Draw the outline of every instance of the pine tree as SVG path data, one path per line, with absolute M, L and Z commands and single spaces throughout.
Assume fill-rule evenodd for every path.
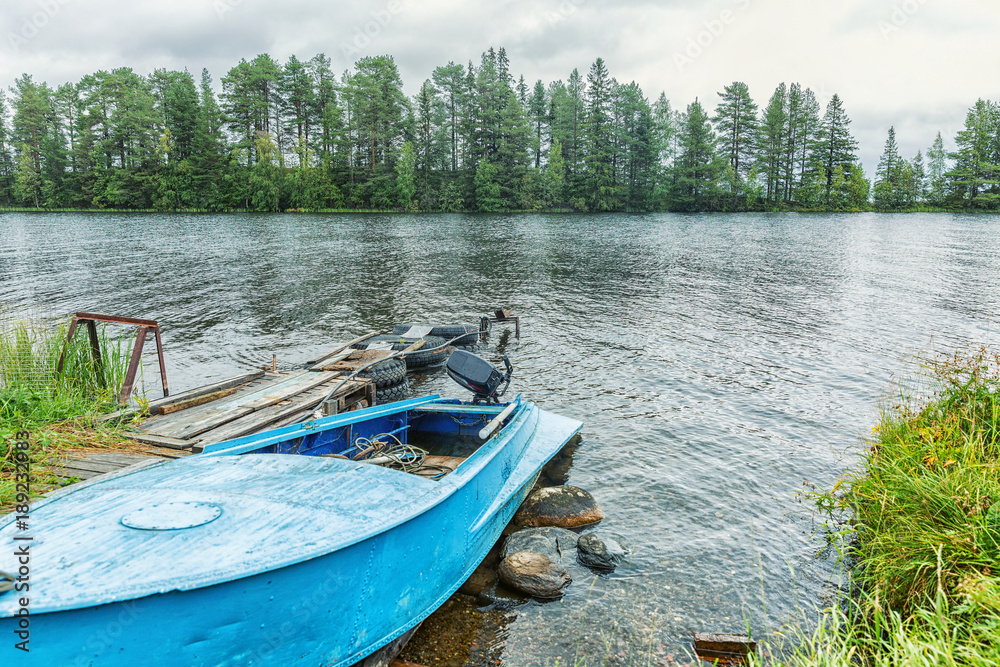
M 12 154 L 10 148 L 9 123 L 6 103 L 5 92 L 0 88 L 0 200 L 8 207 L 12 204 L 14 167 Z
M 779 202 L 784 192 L 783 178 L 786 173 L 785 164 L 788 123 L 788 91 L 785 83 L 781 83 L 773 94 L 762 114 L 757 152 L 758 167 L 766 185 L 766 199 L 773 204 Z
M 717 140 L 706 113 L 697 98 L 687 109 L 680 137 L 680 154 L 677 161 L 677 167 L 679 171 L 676 200 L 677 206 L 683 210 L 710 210 L 717 205 L 718 184 L 725 158 L 719 158 L 716 153 Z
M 223 181 L 223 171 L 226 165 L 226 144 L 223 132 L 223 119 L 212 88 L 212 79 L 207 69 L 203 69 L 201 74 L 199 105 L 197 115 L 197 122 L 192 143 L 192 180 L 195 190 L 194 205 L 199 208 L 217 209 L 223 206 L 221 188 Z
M 454 174 L 459 170 L 460 140 L 461 133 L 460 118 L 466 105 L 467 91 L 465 84 L 464 68 L 450 61 L 446 66 L 438 67 L 434 70 L 432 78 L 434 84 L 440 93 L 445 109 L 448 136 L 449 140 L 447 154 L 450 164 L 450 171 Z
M 543 140 L 543 133 L 548 123 L 548 116 L 547 112 L 548 102 L 545 86 L 541 80 L 536 80 L 528 106 L 528 114 L 531 121 L 535 136 L 533 147 L 534 151 L 534 165 L 536 169 L 540 168 L 541 163 Z
M 717 95 L 722 99 L 716 109 L 716 113 L 712 120 L 720 137 L 720 149 L 739 180 L 745 179 L 753 164 L 757 130 L 757 106 L 750 96 L 748 86 L 742 82 L 734 82 Z

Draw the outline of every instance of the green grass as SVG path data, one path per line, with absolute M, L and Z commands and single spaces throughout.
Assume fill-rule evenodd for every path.
M 851 594 L 821 614 L 817 629 L 807 637 L 798 632 L 798 645 L 781 665 L 1000 665 L 1000 355 L 984 348 L 972 352 L 937 358 L 925 365 L 928 381 L 922 391 L 899 392 L 899 398 L 883 408 L 881 419 L 867 442 L 859 472 L 846 476 L 832 491 L 815 497 L 820 507 L 830 515 L 835 537 L 848 539 L 844 565 L 850 565 Z
M 93 417 L 117 408 L 117 393 L 123 379 L 134 337 L 126 334 L 111 336 L 107 329 L 98 329 L 102 356 L 101 363 L 94 362 L 86 329 L 79 327 L 67 349 L 62 374 L 56 375 L 57 363 L 67 336 L 68 321 L 45 321 L 38 318 L 0 321 L 0 508 L 9 507 L 15 494 L 13 450 L 16 432 L 23 431 L 30 433 L 32 467 L 37 475 L 32 481 L 36 491 L 56 484 L 54 477 L 45 473 L 46 466 L 68 449 L 89 446 L 106 447 L 121 440 L 113 428 L 93 428 Z

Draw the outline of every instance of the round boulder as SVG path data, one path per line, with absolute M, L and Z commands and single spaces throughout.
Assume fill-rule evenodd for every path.
M 537 553 L 525 552 L 515 552 L 502 559 L 499 569 L 500 581 L 519 592 L 536 598 L 547 599 L 560 597 L 564 588 L 570 584 L 572 579 L 566 570 L 552 562 L 548 557 Z
M 578 535 L 572 531 L 564 528 L 554 527 L 543 527 L 522 529 L 508 536 L 501 552 L 501 558 L 517 552 L 531 552 L 541 554 L 555 562 L 559 562 L 563 557 L 572 555 L 577 546 Z
M 521 506 L 513 520 L 521 526 L 537 527 L 552 526 L 571 528 L 593 524 L 602 520 L 604 515 L 591 494 L 575 486 L 563 485 L 559 486 L 540 488 L 531 493 Z
M 581 564 L 596 570 L 607 571 L 613 570 L 625 558 L 625 549 L 616 541 L 610 538 L 602 539 L 593 533 L 580 536 L 577 543 L 577 557 Z

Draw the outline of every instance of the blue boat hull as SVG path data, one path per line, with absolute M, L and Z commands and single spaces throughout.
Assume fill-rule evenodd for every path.
M 525 422 L 469 459 L 469 465 L 444 478 L 452 487 L 434 504 L 383 531 L 323 555 L 248 576 L 188 590 L 179 590 L 82 608 L 38 614 L 31 617 L 31 653 L 14 652 L 14 665 L 315 665 L 336 666 L 353 664 L 416 626 L 446 600 L 481 562 L 530 490 L 542 467 L 579 428 L 579 424 L 529 407 L 517 418 Z M 1 618 L 0 636 L 12 637 L 16 618 Z M 297 540 L 289 539 L 287 548 L 294 551 Z M 539 429 L 549 430 L 539 439 Z

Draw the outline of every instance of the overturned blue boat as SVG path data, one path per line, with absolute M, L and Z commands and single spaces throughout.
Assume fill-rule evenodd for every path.
M 23 597 L 29 602 L 30 652 L 10 650 L 16 665 L 316 665 L 335 666 L 355 663 L 409 631 L 443 603 L 477 567 L 530 490 L 542 466 L 580 430 L 582 423 L 547 412 L 519 397 L 505 405 L 481 400 L 469 403 L 431 396 L 319 419 L 207 447 L 205 453 L 76 484 L 31 506 L 30 591 L 0 593 L 0 635 L 12 644 L 23 618 Z M 3 544 L 12 545 L 19 532 L 11 515 L 0 531 Z M 12 548 L 0 555 L 0 570 L 18 572 Z M 476 392 L 476 371 L 458 379 Z

